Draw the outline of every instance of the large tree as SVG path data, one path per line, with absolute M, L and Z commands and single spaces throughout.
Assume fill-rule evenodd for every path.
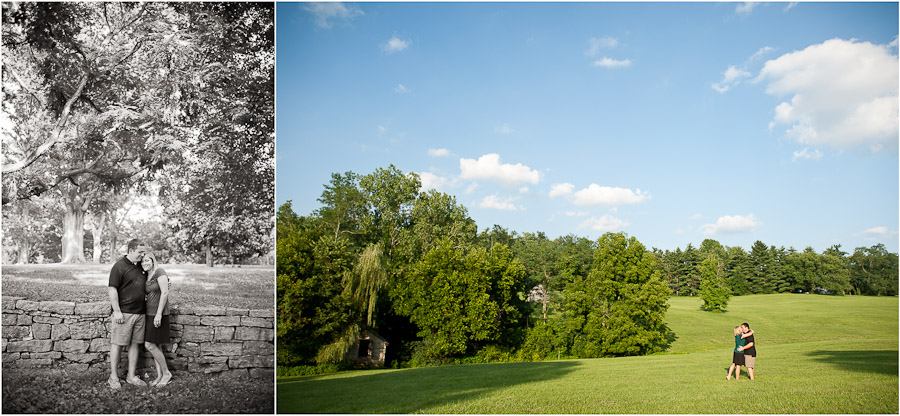
M 185 70 L 192 63 L 180 58 L 191 47 L 180 16 L 167 3 L 3 3 L 3 71 L 4 115 L 9 121 L 3 140 L 3 205 L 55 191 L 64 210 L 63 262 L 84 262 L 83 234 L 85 214 L 92 204 L 108 196 L 124 192 L 159 168 L 178 146 L 181 130 L 176 126 L 172 111 L 177 101 L 171 75 Z
M 193 72 L 178 75 L 184 77 L 177 91 L 180 104 L 176 111 L 179 122 L 190 128 L 183 149 L 177 156 L 176 162 L 159 175 L 164 185 L 161 196 L 165 204 L 165 213 L 184 251 L 206 251 L 206 263 L 212 267 L 214 257 L 229 258 L 234 261 L 267 254 L 273 246 L 269 235 L 274 226 L 274 11 L 272 3 L 191 3 L 175 5 L 193 34 L 192 44 L 197 46 L 189 56 L 196 68 Z
M 566 287 L 566 318 L 576 325 L 576 333 L 572 350 L 577 355 L 583 357 L 638 355 L 660 351 L 665 341 L 666 331 L 664 320 L 665 313 L 668 308 L 667 300 L 671 293 L 661 277 L 656 257 L 633 237 L 628 237 L 622 233 L 607 233 L 599 238 L 594 256 L 593 267 L 586 277 L 576 279 Z

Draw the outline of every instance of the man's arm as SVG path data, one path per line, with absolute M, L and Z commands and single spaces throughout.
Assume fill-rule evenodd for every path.
M 742 340 L 743 339 L 748 337 L 754 334 L 754 331 L 752 330 L 748 331 L 750 332 L 741 335 Z
M 738 348 L 739 351 L 743 351 L 752 347 L 753 347 L 754 343 L 755 342 L 750 342 L 750 343 L 744 346 Z
M 115 287 L 108 287 L 108 294 L 110 299 L 111 305 L 113 312 L 113 318 L 116 323 L 124 323 L 124 317 L 120 309 L 118 292 Z

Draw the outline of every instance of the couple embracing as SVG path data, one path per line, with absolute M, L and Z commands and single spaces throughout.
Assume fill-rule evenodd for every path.
M 169 344 L 169 309 L 168 305 L 169 285 L 167 274 L 159 265 L 153 254 L 141 240 L 133 239 L 127 244 L 127 253 L 114 264 L 109 277 L 108 292 L 113 312 L 111 319 L 110 359 L 111 373 L 107 384 L 113 389 L 121 388 L 118 371 L 118 365 L 122 346 L 128 346 L 128 372 L 125 381 L 136 386 L 148 386 L 136 374 L 140 343 L 153 355 L 157 376 L 149 385 L 161 387 L 165 385 L 173 378 L 159 344 Z
M 726 377 L 729 381 L 736 368 L 735 379 L 739 379 L 741 370 L 741 366 L 746 366 L 751 381 L 754 381 L 754 373 L 756 353 L 754 333 L 750 328 L 748 322 L 734 328 L 735 343 L 735 347 L 733 355 L 733 362 Z

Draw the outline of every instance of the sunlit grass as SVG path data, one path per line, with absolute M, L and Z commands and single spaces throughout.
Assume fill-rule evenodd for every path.
M 832 297 L 808 295 L 762 295 L 733 298 L 726 313 L 701 312 L 697 298 L 673 298 L 667 321 L 678 337 L 668 355 L 527 363 L 452 366 L 417 369 L 365 371 L 326 376 L 278 379 L 278 412 L 326 413 L 896 413 L 898 409 L 897 298 Z M 751 382 L 745 371 L 740 380 L 725 381 L 733 344 L 730 328 L 746 320 L 757 332 L 758 352 L 756 381 Z

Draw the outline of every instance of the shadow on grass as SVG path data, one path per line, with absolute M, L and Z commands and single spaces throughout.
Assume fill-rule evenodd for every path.
M 898 351 L 864 350 L 858 350 L 854 351 L 813 351 L 806 354 L 818 360 L 835 366 L 841 369 L 853 371 L 897 376 L 898 372 Z
M 407 413 L 440 411 L 437 407 L 457 402 L 474 400 L 481 396 L 510 387 L 535 382 L 542 382 L 563 377 L 579 366 L 579 362 L 557 362 L 516 363 L 448 366 L 390 371 L 379 371 L 369 374 L 362 372 L 358 374 L 347 373 L 337 377 L 304 377 L 279 379 L 277 385 L 277 413 Z

